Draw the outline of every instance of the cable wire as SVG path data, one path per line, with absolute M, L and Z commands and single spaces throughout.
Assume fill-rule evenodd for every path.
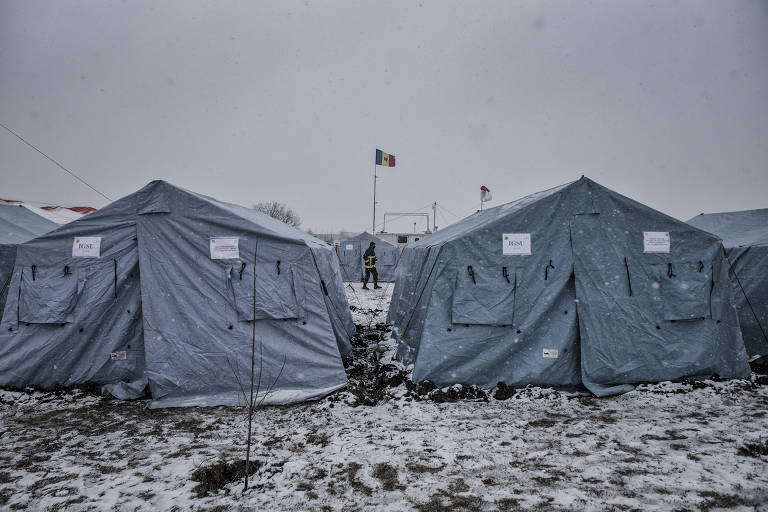
M 112 200 L 106 195 L 88 183 L 80 177 L 60 163 L 26 140 L 20 135 L 2 123 L 0 123 L 0 126 L 13 135 L 25 144 L 30 147 L 60 168 L 85 185 L 106 199 L 111 202 Z

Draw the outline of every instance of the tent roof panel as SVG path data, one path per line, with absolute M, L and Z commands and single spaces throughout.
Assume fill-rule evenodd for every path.
M 22 243 L 57 228 L 57 224 L 43 217 L 20 205 L 0 204 L 0 243 L 5 244 L 11 244 Z
M 688 223 L 698 228 L 716 235 L 722 238 L 724 246 L 728 248 L 741 246 L 768 245 L 768 208 L 751 210 L 705 214 L 701 214 L 689 220 Z

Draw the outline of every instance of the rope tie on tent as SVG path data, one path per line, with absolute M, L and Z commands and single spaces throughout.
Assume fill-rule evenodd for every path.
M 545 268 L 545 280 L 548 280 L 548 269 L 551 268 L 554 270 L 555 268 L 553 264 L 552 265 L 552 260 L 550 259 L 548 264 Z
M 349 284 L 348 282 L 347 287 L 352 290 L 354 296 L 358 304 L 358 308 L 360 309 L 363 309 L 362 303 L 354 288 L 350 282 Z
M 518 287 L 517 275 L 516 271 L 514 275 L 513 294 L 513 301 L 512 312 L 511 327 L 515 327 L 515 322 L 516 300 L 516 291 Z
M 280 275 L 281 272 L 280 267 L 281 262 L 282 261 L 278 260 L 276 262 L 276 267 L 277 275 Z
M 668 268 L 667 272 L 668 278 L 672 278 L 677 277 L 675 273 L 674 275 L 672 264 L 670 263 L 668 263 Z
M 64 271 L 63 275 L 66 276 L 72 275 L 72 273 L 69 266 L 67 265 L 64 266 Z
M 704 265 L 703 261 L 700 260 L 698 263 L 698 272 L 701 273 L 704 267 Z
M 473 268 L 470 264 L 467 268 L 468 273 L 472 280 L 473 284 L 476 284 L 475 275 L 473 269 Z
M 325 296 L 329 296 L 328 291 L 325 281 L 321 279 L 321 283 L 322 289 L 325 295 Z
M 628 266 L 628 262 L 626 257 L 624 257 L 624 262 L 626 271 L 627 279 L 628 284 L 629 296 L 633 295 L 632 291 L 630 274 Z
M 709 294 L 709 306 L 710 318 L 713 318 L 712 303 L 712 295 L 715 287 L 714 276 L 714 269 L 711 273 L 711 277 L 710 278 L 711 282 Z
M 760 322 L 759 318 L 756 313 L 747 294 L 743 287 L 737 274 L 723 246 L 723 253 L 725 257 L 728 262 L 729 266 L 735 277 L 741 291 L 764 338 L 768 343 L 768 334 L 766 334 L 766 331 Z
M 117 260 L 113 258 L 114 268 L 114 298 L 118 297 L 117 291 L 118 283 L 118 275 Z
M 11 279 L 13 275 L 12 271 L 8 276 L 8 277 L 0 288 L 0 298 L 4 294 L 11 281 Z
M 510 282 L 508 271 L 506 266 L 503 266 L 502 269 L 502 274 L 505 279 L 507 283 L 511 283 Z
M 36 271 L 37 269 L 36 265 L 32 265 L 31 267 L 32 273 L 32 277 L 34 282 L 36 279 Z
M 244 271 L 246 267 L 246 263 L 244 262 L 242 262 L 239 271 L 239 279 L 242 280 L 243 274 Z

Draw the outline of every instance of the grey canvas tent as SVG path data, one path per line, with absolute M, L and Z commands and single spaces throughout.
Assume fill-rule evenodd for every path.
M 753 210 L 710 214 L 702 214 L 688 221 L 691 225 L 714 234 L 722 239 L 730 265 L 730 273 L 734 297 L 746 349 L 751 357 L 768 355 L 768 209 Z
M 413 380 L 429 379 L 439 385 L 465 383 L 489 387 L 502 380 L 509 385 L 584 386 L 598 396 L 627 392 L 635 383 L 715 374 L 725 378 L 747 377 L 750 372 L 730 291 L 727 268 L 718 238 L 618 194 L 584 177 L 577 181 L 477 213 L 404 249 L 398 270 L 389 319 L 400 342 L 397 357 L 406 364 L 413 364 Z
M 347 384 L 341 356 L 350 353 L 349 337 L 354 330 L 333 248 L 307 234 L 250 209 L 219 202 L 158 180 L 98 211 L 18 247 L 8 300 L 0 327 L 0 386 L 52 388 L 87 383 L 97 384 L 120 399 L 140 396 L 148 383 L 153 400 L 150 406 L 241 405 L 250 379 L 252 332 L 256 337 L 256 374 L 262 367 L 261 392 L 277 381 L 266 403 L 286 403 L 317 398 Z
M 339 260 L 344 281 L 359 281 L 363 279 L 364 274 L 363 255 L 372 241 L 376 244 L 375 251 L 377 258 L 376 268 L 379 282 L 389 282 L 394 281 L 394 272 L 400 256 L 400 251 L 398 247 L 371 234 L 364 232 L 340 243 L 338 250 Z
M 55 229 L 58 225 L 20 205 L 0 204 L 0 316 L 2 313 L 15 259 L 16 245 L 31 239 Z

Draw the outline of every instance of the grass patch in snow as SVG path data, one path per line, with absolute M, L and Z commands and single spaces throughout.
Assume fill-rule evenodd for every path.
M 228 463 L 226 460 L 220 460 L 216 463 L 201 467 L 195 470 L 191 476 L 192 480 L 199 483 L 193 490 L 198 498 L 203 497 L 209 494 L 213 494 L 233 482 L 244 479 L 245 475 L 245 467 L 246 461 L 244 459 Z M 253 475 L 263 463 L 253 460 L 249 462 L 248 474 Z
M 737 450 L 738 455 L 758 458 L 764 456 L 768 456 L 768 440 L 764 441 L 760 441 L 753 443 L 747 442 Z
M 405 490 L 405 486 L 399 483 L 397 468 L 387 463 L 379 463 L 374 466 L 372 475 L 382 482 L 382 488 L 386 491 L 392 491 L 397 489 L 401 490 Z

